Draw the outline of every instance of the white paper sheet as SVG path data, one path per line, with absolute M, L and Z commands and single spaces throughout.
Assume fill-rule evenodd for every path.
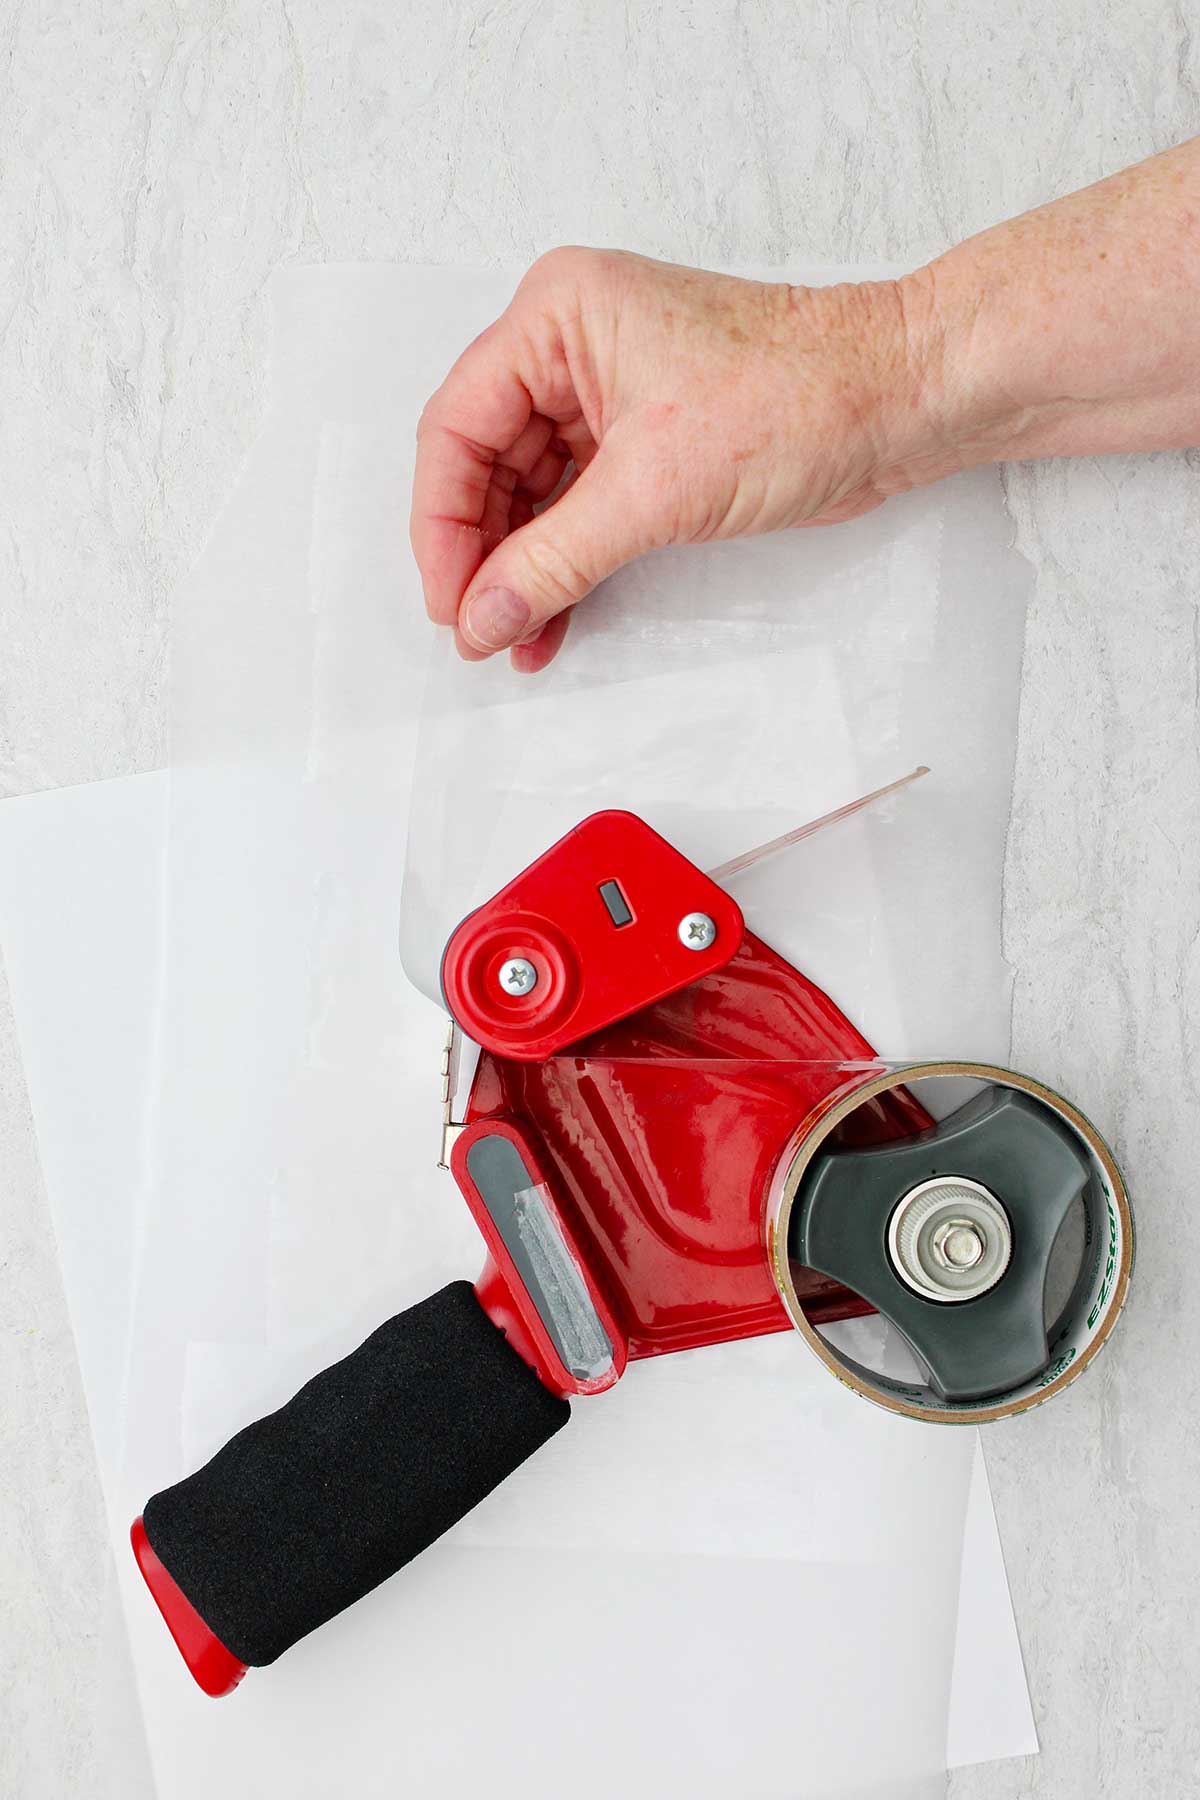
M 1000 1538 L 991 1497 L 982 1438 L 977 1442 L 965 1522 L 957 1636 L 952 1682 L 946 1758 L 950 1767 L 1038 1753 L 1039 1745 L 1026 1684 Z
M 271 409 L 242 483 L 179 607 L 162 1095 L 129 1338 L 125 1455 L 108 1491 L 116 1535 L 145 1498 L 399 1307 L 478 1263 L 478 1246 L 464 1208 L 433 1166 L 438 1016 L 401 977 L 394 939 L 423 631 L 403 544 L 408 450 L 417 408 L 454 353 L 507 296 L 505 279 L 392 270 L 308 270 L 280 278 Z M 941 1791 L 971 1438 L 913 1427 L 856 1403 L 787 1336 L 642 1365 L 416 1565 L 215 1708 L 192 1693 L 134 1576 L 125 1591 L 152 1756 L 163 1796 L 287 1787 L 294 1794 L 390 1793 L 401 1779 L 428 1794 L 455 1794 L 484 1757 L 497 1795 L 603 1791 L 908 1796 Z M 863 1694 L 871 1694 L 873 1732 L 860 1731 Z
M 161 891 L 168 778 L 164 774 L 9 801 L 0 810 L 0 941 L 10 981 L 126 1605 L 156 1749 L 161 1797 L 200 1791 L 202 1771 L 185 1767 L 191 1751 L 225 1763 L 229 1780 L 245 1783 L 268 1726 L 259 1712 L 249 1738 L 233 1715 L 255 1691 L 247 1685 L 227 1708 L 200 1700 L 174 1658 L 126 1550 L 129 1502 L 118 1468 L 132 1284 L 161 983 Z M 690 1557 L 652 1559 L 663 1543 L 663 1480 L 680 1512 L 670 1530 L 701 1556 L 722 1531 L 730 1548 L 755 1547 L 748 1577 L 737 1563 L 720 1621 L 752 1628 L 756 1609 L 786 1597 L 787 1583 L 776 1589 L 767 1558 L 790 1551 L 785 1515 L 762 1511 L 763 1488 L 792 1478 L 809 1498 L 813 1550 L 832 1559 L 805 1584 L 804 1604 L 851 1607 L 864 1572 L 843 1573 L 846 1544 L 865 1540 L 877 1492 L 847 1493 L 838 1479 L 816 1487 L 789 1463 L 770 1474 L 787 1444 L 753 1445 L 745 1466 L 715 1492 L 709 1473 L 696 1482 L 689 1446 L 744 1397 L 737 1378 L 793 1381 L 784 1341 L 739 1348 L 755 1367 L 721 1372 L 713 1384 L 670 1379 L 700 1357 L 659 1365 L 674 1396 L 667 1447 L 651 1393 L 634 1389 L 590 1431 L 578 1466 L 557 1465 L 533 1493 L 503 1490 L 505 1513 L 485 1532 L 469 1519 L 447 1576 L 477 1586 L 470 1553 L 504 1534 L 513 1548 L 515 1582 L 524 1557 L 564 1557 L 567 1587 L 579 1578 L 569 1551 L 583 1533 L 573 1495 L 579 1482 L 605 1489 L 613 1502 L 592 1517 L 592 1572 L 610 1610 L 636 1617 L 643 1581 L 654 1571 L 681 1624 L 670 1576 L 690 1582 Z M 982 1456 L 972 1467 L 949 1713 L 949 1762 L 1032 1752 L 1036 1743 Z M 304 1345 L 292 1356 L 259 1343 L 194 1346 L 186 1374 L 185 1462 L 206 1454 L 230 1427 L 231 1393 L 249 1418 L 309 1373 L 313 1353 Z M 824 1378 L 818 1373 L 817 1403 L 804 1422 L 803 1458 L 828 1468 L 840 1454 L 835 1420 L 820 1415 Z M 328 1793 L 335 1779 L 319 1745 L 305 1742 L 316 1771 L 295 1780 L 295 1792 Z M 391 1746 L 368 1794 L 411 1772 L 410 1749 Z M 374 1630 L 389 1651 L 412 1631 L 385 1606 Z M 872 1593 L 868 1642 L 883 1648 L 888 1606 Z M 609 1465 L 621 1455 L 635 1477 L 613 1487 Z M 345 1671 L 332 1650 L 324 1681 L 334 1688 Z M 825 1654 L 847 1653 L 823 1628 L 816 1636 Z M 388 1696 L 380 1713 L 395 1731 L 395 1697 Z M 314 1678 L 321 1678 L 320 1636 L 313 1644 Z M 877 1416 L 851 1406 L 863 1428 Z M 712 1604 L 709 1582 L 701 1582 L 697 1599 Z M 636 1576 L 637 1592 L 619 1593 Z M 681 1457 L 685 1476 L 671 1479 Z

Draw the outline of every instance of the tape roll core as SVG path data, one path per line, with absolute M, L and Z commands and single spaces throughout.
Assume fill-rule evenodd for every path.
M 766 1245 L 774 1281 L 790 1318 L 811 1349 L 846 1387 L 887 1410 L 927 1422 L 976 1424 L 1014 1416 L 1042 1403 L 1079 1376 L 1109 1337 L 1125 1301 L 1134 1258 L 1134 1222 L 1127 1189 L 1110 1149 L 1090 1121 L 1063 1097 L 1036 1080 L 995 1065 L 957 1062 L 925 1062 L 857 1072 L 800 1126 L 781 1155 L 767 1200 Z M 1088 1215 L 1090 1262 L 1081 1272 L 1077 1293 L 1056 1327 L 1049 1364 L 1041 1376 L 1008 1393 L 969 1403 L 947 1402 L 932 1392 L 877 1375 L 842 1356 L 806 1317 L 792 1274 L 789 1250 L 792 1221 L 806 1175 L 822 1146 L 859 1106 L 884 1094 L 935 1077 L 965 1079 L 1015 1089 L 1041 1101 L 1080 1139 L 1091 1159 L 1093 1174 L 1089 1187 L 1093 1203 Z

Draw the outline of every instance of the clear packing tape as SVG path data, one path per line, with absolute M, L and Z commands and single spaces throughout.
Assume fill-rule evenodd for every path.
M 825 989 L 881 1055 L 1007 1059 L 1009 996 L 999 921 L 1027 583 L 993 477 L 978 474 L 895 502 L 851 527 L 648 557 L 580 610 L 556 665 L 533 681 L 496 662 L 468 668 L 429 636 L 403 533 L 419 407 L 459 350 L 507 301 L 510 278 L 421 269 L 309 270 L 277 277 L 270 397 L 259 441 L 175 613 L 172 641 L 172 763 L 161 980 L 153 979 L 157 1081 L 148 1109 L 145 1182 L 112 1240 L 130 1244 L 119 1375 L 110 1352 L 88 1395 L 106 1419 L 101 1464 L 154 1777 L 163 1797 L 253 1791 L 455 1794 L 484 1761 L 496 1796 L 676 1792 L 863 1800 L 930 1800 L 943 1789 L 948 1725 L 957 1761 L 1035 1748 L 995 1538 L 982 1528 L 975 1433 L 924 1429 L 861 1404 L 791 1332 L 641 1362 L 438 1546 L 218 1707 L 199 1703 L 131 1566 L 123 1536 L 141 1504 L 398 1310 L 480 1265 L 479 1235 L 437 1158 L 437 1070 L 445 1014 L 411 988 L 438 1000 L 438 959 L 455 925 L 587 812 L 631 808 L 704 869 L 926 763 L 928 777 L 730 880 L 750 927 Z M 68 1217 L 63 1259 L 86 1290 L 82 1205 Z M 976 1550 L 959 1571 L 965 1525 Z

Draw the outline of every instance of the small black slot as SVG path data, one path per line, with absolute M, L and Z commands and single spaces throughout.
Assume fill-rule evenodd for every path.
M 633 916 L 617 880 L 609 880 L 599 885 L 599 893 L 614 925 L 619 928 L 627 925 L 632 922 Z

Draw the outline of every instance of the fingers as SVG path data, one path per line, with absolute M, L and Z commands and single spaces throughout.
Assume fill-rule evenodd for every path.
M 412 546 L 422 575 L 427 611 L 436 623 L 453 626 L 461 653 L 471 660 L 513 647 L 516 668 L 539 669 L 554 656 L 566 628 L 561 616 L 608 574 L 649 546 L 639 525 L 639 512 L 608 471 L 621 465 L 598 451 L 599 412 L 589 373 L 575 386 L 588 360 L 580 355 L 577 263 L 591 253 L 563 252 L 542 260 L 527 276 L 508 311 L 467 349 L 427 407 L 419 427 L 411 525 Z M 581 394 L 591 395 L 586 414 Z
M 545 624 L 531 641 L 518 643 L 511 651 L 512 666 L 520 673 L 529 674 L 540 672 L 556 655 L 566 634 L 570 618 L 570 612 L 564 612 L 557 615 Z
M 652 546 L 644 524 L 644 511 L 621 477 L 619 455 L 611 436 L 586 469 L 553 505 L 511 533 L 492 549 L 472 576 L 458 615 L 458 632 L 467 647 L 489 655 L 524 640 L 531 653 L 530 635 L 578 603 L 605 577 Z M 521 666 L 536 659 L 521 658 Z
M 427 406 L 419 426 L 410 535 L 425 591 L 427 610 L 437 623 L 452 624 L 464 589 L 488 551 L 508 528 L 508 506 L 517 480 L 540 461 L 556 429 L 550 421 L 534 418 L 533 400 L 518 371 L 519 357 L 507 314 L 470 345 Z
M 572 458 L 587 459 L 594 448 L 572 382 L 547 284 L 527 278 L 506 313 L 470 344 L 426 407 L 418 428 L 410 533 L 430 616 L 441 625 L 454 623 L 466 587 L 488 552 L 514 527 L 513 504 L 544 500 L 555 489 Z

